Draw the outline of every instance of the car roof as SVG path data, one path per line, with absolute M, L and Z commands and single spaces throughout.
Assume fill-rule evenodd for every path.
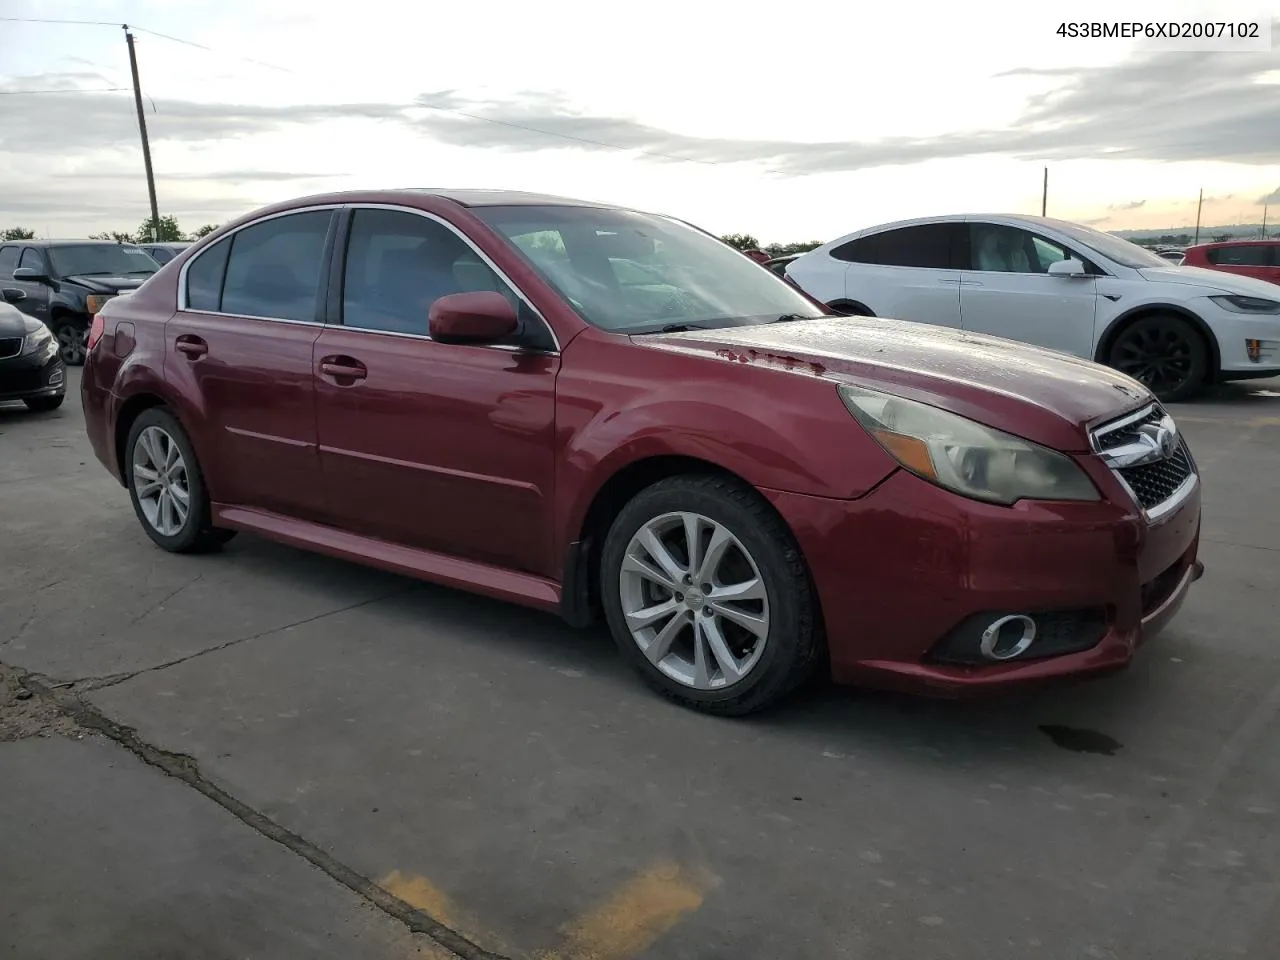
M 1280 245 L 1280 238 L 1268 238 L 1266 239 L 1245 239 L 1209 242 L 1186 248 L 1189 250 L 1201 250 L 1217 248 L 1228 246 L 1271 246 Z
M 498 189 L 450 188 L 405 188 L 388 193 L 414 193 L 431 195 L 452 201 L 466 207 L 477 207 L 505 205 L 548 205 L 594 207 L 618 209 L 617 205 L 531 192 Z

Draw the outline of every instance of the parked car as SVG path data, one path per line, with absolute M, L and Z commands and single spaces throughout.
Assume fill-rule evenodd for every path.
M 21 401 L 32 411 L 51 411 L 62 405 L 65 394 L 65 370 L 59 354 L 56 340 L 45 324 L 20 312 L 10 303 L 22 300 L 22 292 L 14 288 L 3 288 L 0 303 L 0 402 Z
M 20 240 L 0 243 L 0 282 L 25 294 L 16 304 L 22 312 L 47 324 L 57 339 L 62 360 L 71 366 L 83 363 L 86 339 L 92 316 L 112 297 L 137 288 L 159 269 L 159 264 L 137 245 L 95 240 Z
M 166 264 L 192 245 L 191 242 L 140 243 L 136 245 L 145 251 L 160 265 Z
M 1209 382 L 1280 375 L 1280 294 L 1260 280 L 1190 267 L 1176 267 L 1131 242 L 1077 224 L 1041 217 L 1001 215 L 926 218 L 873 227 L 842 237 L 798 258 L 786 268 L 787 275 L 812 296 L 847 314 L 894 317 L 1019 340 L 1105 363 L 1137 378 L 1167 402 L 1188 398 Z
M 791 254 L 773 258 L 763 264 L 781 277 L 786 277 L 785 270 L 786 266 L 795 260 L 800 254 Z
M 1155 250 L 1156 255 L 1161 258 L 1176 265 L 1182 265 L 1185 258 L 1185 252 L 1180 250 Z
M 1255 278 L 1280 285 L 1280 239 L 1219 242 L 1200 245 L 1187 249 L 1184 263 L 1191 265 Z
M 684 704 L 722 714 L 746 714 L 780 698 L 821 665 L 839 681 L 952 693 L 1117 670 L 1173 615 L 1199 572 L 1200 486 L 1195 462 L 1175 423 L 1141 383 L 1088 361 L 964 331 L 836 316 L 710 234 L 673 219 L 597 204 L 501 191 L 335 193 L 271 206 L 246 216 L 95 317 L 81 386 L 86 428 L 97 457 L 128 491 L 143 531 L 164 551 L 213 550 L 238 530 L 554 612 L 581 626 L 601 612 L 622 654 L 655 689 Z M 619 283 L 619 264 L 645 266 L 639 283 Z

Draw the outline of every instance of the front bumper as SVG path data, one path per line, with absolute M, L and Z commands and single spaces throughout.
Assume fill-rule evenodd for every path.
M 900 469 L 860 501 L 837 501 L 775 491 L 764 491 L 795 533 L 808 563 L 822 607 L 833 679 L 838 682 L 949 695 L 1032 682 L 1107 673 L 1127 666 L 1139 646 L 1172 619 L 1203 568 L 1198 559 L 1200 487 L 1156 522 L 1145 521 L 1107 469 L 1093 462 L 1086 467 L 1106 498 L 1096 503 L 1023 502 L 1007 508 L 957 497 Z M 943 652 L 974 623 L 988 623 L 1008 614 L 1025 614 L 1053 629 L 1054 645 L 1033 643 L 1024 656 L 1008 661 L 950 662 Z
M 58 355 L 56 343 L 51 342 L 50 347 L 33 354 L 8 358 L 0 360 L 0 401 L 15 401 L 65 395 L 66 377 L 65 367 Z
M 1202 305 L 1200 312 L 1212 330 L 1217 341 L 1220 360 L 1216 379 L 1223 381 L 1264 378 L 1280 376 L 1280 316 L 1273 314 L 1244 314 L 1228 311 L 1208 301 L 1207 305 Z

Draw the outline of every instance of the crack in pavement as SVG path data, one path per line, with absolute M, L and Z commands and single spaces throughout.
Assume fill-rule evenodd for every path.
M 314 844 L 268 817 L 208 780 L 200 771 L 197 761 L 189 755 L 159 748 L 140 738 L 135 729 L 114 720 L 73 691 L 63 689 L 38 675 L 0 663 L 0 669 L 17 680 L 20 686 L 84 730 L 99 734 L 113 741 L 150 766 L 196 790 L 262 836 L 279 844 L 311 864 L 331 879 L 343 885 L 388 916 L 403 923 L 413 933 L 425 936 L 463 960 L 510 960 L 505 956 L 487 950 L 442 923 L 424 911 L 402 900 Z
M 170 592 L 131 620 L 129 626 L 135 625 L 160 608 L 182 592 L 201 580 L 206 575 L 202 572 Z
M 91 691 L 118 685 L 143 674 L 162 671 L 208 654 L 215 653 L 246 642 L 267 637 L 277 633 L 399 596 L 417 589 L 417 585 L 413 584 L 381 595 L 347 605 L 343 607 L 299 619 L 292 622 L 253 634 L 229 640 L 168 661 L 130 671 L 100 676 L 83 677 L 59 682 L 53 685 L 57 689 L 74 688 Z M 173 593 L 180 592 L 188 584 Z

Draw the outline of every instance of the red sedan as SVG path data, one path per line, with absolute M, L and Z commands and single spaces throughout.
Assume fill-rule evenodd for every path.
M 1137 381 L 1092 363 L 998 339 L 911 323 L 831 317 L 799 291 L 705 232 L 674 219 L 589 203 L 503 192 L 401 191 L 315 196 L 256 211 L 182 253 L 132 295 L 111 300 L 94 321 L 81 391 L 95 454 L 128 490 L 143 530 L 165 551 L 215 549 L 238 530 L 554 612 L 581 626 L 602 615 L 622 653 L 650 684 L 680 703 L 734 715 L 765 707 L 823 668 L 838 680 L 951 692 L 1116 670 L 1175 613 L 1198 573 L 1200 494 L 1196 464 L 1172 419 Z

